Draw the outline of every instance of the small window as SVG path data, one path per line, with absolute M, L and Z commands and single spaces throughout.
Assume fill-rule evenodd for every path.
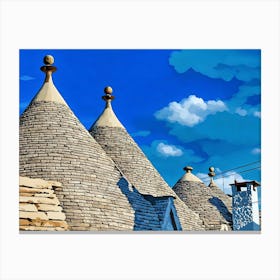
M 239 192 L 242 191 L 240 192 L 247 191 L 247 186 L 236 186 L 237 190 L 237 192 Z

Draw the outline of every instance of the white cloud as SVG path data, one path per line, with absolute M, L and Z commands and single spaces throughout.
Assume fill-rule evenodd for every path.
M 229 109 L 229 112 L 234 112 L 240 115 L 241 116 L 246 116 L 253 115 L 257 117 L 260 117 L 260 105 L 251 105 L 247 103 L 248 99 L 255 96 L 259 96 L 260 94 L 260 86 L 241 85 L 243 86 L 240 86 L 238 91 L 232 96 L 232 98 L 226 101 L 226 104 Z
M 20 80 L 27 81 L 35 79 L 36 78 L 26 75 L 22 75 L 20 78 Z
M 241 116 L 246 116 L 247 115 L 247 111 L 246 110 L 241 108 L 242 107 L 239 107 L 234 111 Z
M 175 146 L 174 145 L 170 145 L 160 142 L 157 146 L 157 151 L 162 155 L 166 157 L 178 157 L 183 155 L 183 151 Z
M 261 56 L 259 50 L 186 50 L 181 51 L 173 51 L 169 59 L 169 62 L 179 74 L 187 71 L 191 68 L 195 71 L 212 78 L 220 78 L 229 81 L 235 77 L 242 81 L 250 81 L 254 79 L 260 79 L 260 70 Z
M 254 148 L 251 152 L 251 153 L 257 155 L 255 154 L 260 154 L 261 153 L 261 149 L 259 148 Z
M 182 125 L 191 127 L 195 125 L 204 121 L 208 115 L 212 115 L 218 112 L 222 112 L 227 110 L 226 105 L 221 101 L 210 100 L 205 102 L 202 98 L 199 98 L 194 95 L 190 95 L 189 97 L 184 99 L 179 102 L 174 101 L 174 102 L 169 103 L 169 105 L 160 110 L 155 113 L 155 117 L 160 120 L 166 120 L 171 123 L 178 123 Z
M 255 117 L 257 117 L 261 118 L 261 112 L 259 111 L 255 111 L 254 114 Z
M 230 171 L 223 174 L 223 177 L 217 175 L 217 179 L 216 180 L 214 176 L 214 181 L 218 187 L 222 190 L 227 194 L 232 194 L 232 192 L 230 184 L 233 184 L 235 180 L 239 182 L 246 181 L 241 175 L 235 172 Z M 210 178 L 209 178 L 208 174 L 202 173 L 197 173 L 196 176 L 198 177 L 208 186 L 210 182 Z M 218 170 L 218 168 L 215 169 Z

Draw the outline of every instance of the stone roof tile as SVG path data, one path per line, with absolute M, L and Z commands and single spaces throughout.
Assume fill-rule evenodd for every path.
M 63 186 L 57 183 L 54 189 L 65 214 L 70 230 L 132 230 L 134 223 L 134 211 L 127 198 L 121 191 L 118 184 L 122 176 L 113 162 L 80 122 L 65 102 L 61 101 L 59 92 L 52 87 L 51 75 L 54 69 L 53 65 L 47 65 L 40 68 L 46 73 L 46 78 L 43 86 L 27 108 L 20 117 L 19 147 L 20 153 L 20 175 L 32 178 L 41 178 L 48 181 L 59 181 Z M 19 201 L 27 203 L 50 204 L 58 206 L 56 199 L 48 197 L 31 196 L 28 192 L 28 196 L 21 196 Z M 115 223 L 115 216 L 119 218 Z
M 108 122 L 101 125 L 96 121 L 92 126 L 89 131 L 93 137 L 113 160 L 133 186 L 143 195 L 150 195 L 157 197 L 169 196 L 175 198 L 174 203 L 178 213 L 183 230 L 205 230 L 198 215 L 191 210 L 185 205 L 168 185 L 142 151 L 123 126 L 112 126 L 109 119 Z M 106 105 L 104 110 L 98 119 L 102 118 L 108 108 L 108 103 L 111 103 L 111 98 L 110 94 L 106 94 L 104 98 L 106 101 Z M 110 110 L 112 110 L 111 104 L 110 105 Z
M 205 226 L 206 230 L 223 230 L 226 224 L 227 230 L 231 230 L 232 220 L 231 208 L 228 202 L 229 202 L 230 198 L 225 195 L 221 197 L 221 193 L 215 189 L 216 192 L 212 192 L 212 188 L 205 186 L 205 184 L 200 181 L 196 180 L 192 180 L 192 177 L 185 174 L 175 185 L 173 189 L 175 192 L 187 206 L 198 214 L 203 221 Z M 190 169 L 187 170 L 184 168 L 187 172 L 187 174 L 190 173 Z M 187 181 L 186 177 L 191 178 Z

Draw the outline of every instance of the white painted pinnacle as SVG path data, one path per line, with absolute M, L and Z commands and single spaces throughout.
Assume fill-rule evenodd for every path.
M 180 180 L 181 181 L 186 181 L 197 182 L 201 182 L 202 184 L 202 181 L 196 176 L 191 173 L 191 172 L 193 169 L 192 167 L 188 166 L 187 165 L 184 169 L 186 172 Z
M 52 74 L 55 70 L 56 72 L 56 67 L 51 65 L 54 63 L 54 57 L 50 55 L 46 55 L 43 60 L 46 66 L 42 66 L 41 69 L 46 75 L 45 80 L 43 85 L 37 94 L 32 101 L 33 102 L 42 101 L 46 101 L 60 103 L 65 105 L 68 106 L 67 104 L 59 92 L 56 88 L 52 80 Z
M 56 88 L 54 84 L 53 83 L 51 75 L 46 83 L 46 80 L 43 85 L 35 97 L 34 96 L 33 102 L 40 101 L 47 101 L 59 103 L 69 106 L 67 104 L 59 92 Z
M 111 104 L 111 100 L 107 100 L 109 101 L 106 101 L 106 106 L 104 110 L 94 124 L 93 127 L 119 127 L 124 128 L 124 127 L 118 119 L 113 110 Z

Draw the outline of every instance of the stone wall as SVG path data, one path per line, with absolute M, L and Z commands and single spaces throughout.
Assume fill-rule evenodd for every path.
M 58 199 L 54 192 L 54 189 L 62 187 L 61 183 L 55 182 L 50 182 L 40 179 L 31 179 L 27 177 L 19 177 L 19 229 L 27 231 L 63 231 L 68 230 L 68 226 L 65 215 Z

